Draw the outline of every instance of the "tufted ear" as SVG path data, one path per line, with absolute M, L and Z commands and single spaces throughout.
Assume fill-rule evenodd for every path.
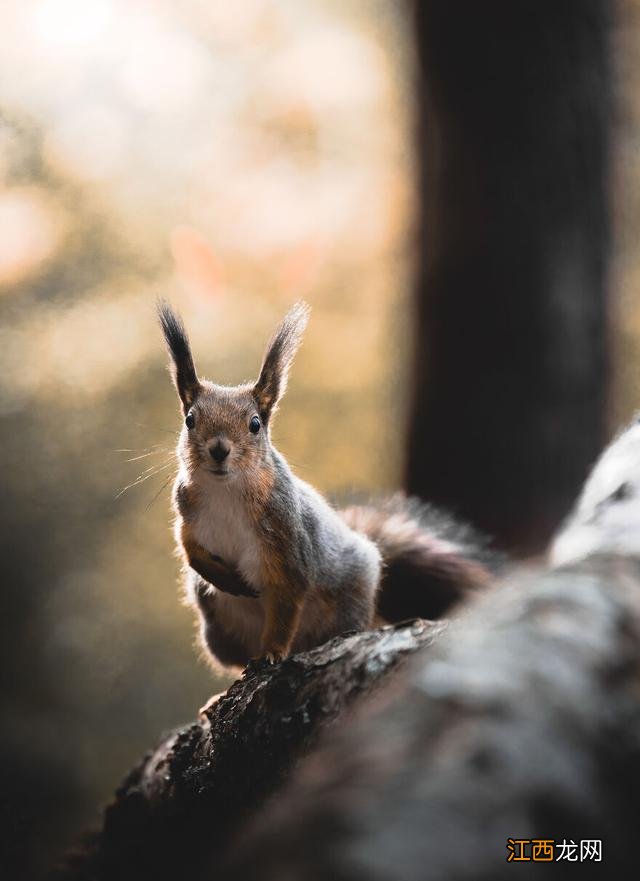
M 184 410 L 185 415 L 193 403 L 200 386 L 195 369 L 188 339 L 182 320 L 166 301 L 159 301 L 157 305 L 158 318 L 162 329 L 169 354 L 171 358 L 170 371 Z
M 263 423 L 267 425 L 286 389 L 289 371 L 309 318 L 310 308 L 305 302 L 300 301 L 293 306 L 274 333 L 267 347 L 259 377 L 254 387 L 253 392 Z

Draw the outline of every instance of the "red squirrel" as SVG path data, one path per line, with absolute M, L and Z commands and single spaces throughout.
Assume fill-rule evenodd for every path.
M 306 650 L 344 632 L 364 630 L 379 622 L 422 616 L 434 617 L 470 588 L 484 584 L 490 574 L 491 556 L 474 534 L 430 508 L 398 496 L 376 504 L 356 505 L 339 512 L 309 484 L 298 478 L 271 442 L 272 421 L 286 388 L 289 371 L 308 320 L 309 306 L 299 302 L 287 313 L 268 344 L 257 381 L 233 387 L 221 386 L 198 377 L 183 322 L 165 302 L 157 307 L 184 419 L 177 449 L 179 468 L 173 491 L 176 541 L 185 564 L 187 597 L 199 612 L 203 644 L 222 665 L 245 665 L 254 657 L 276 662 L 293 652 Z

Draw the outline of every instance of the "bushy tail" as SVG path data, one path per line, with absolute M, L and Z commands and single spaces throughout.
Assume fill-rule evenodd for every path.
M 339 512 L 351 528 L 364 534 L 378 545 L 384 561 L 383 577 L 378 598 L 378 615 L 389 623 L 417 617 L 434 620 L 443 616 L 455 605 L 471 593 L 487 584 L 504 564 L 504 558 L 489 548 L 489 541 L 467 525 L 459 523 L 443 512 L 416 499 L 397 494 L 388 498 L 364 504 L 351 505 Z

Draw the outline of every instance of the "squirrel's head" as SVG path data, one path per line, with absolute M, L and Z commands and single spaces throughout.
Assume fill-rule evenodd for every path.
M 263 463 L 270 449 L 270 424 L 286 388 L 289 370 L 308 320 L 309 307 L 301 301 L 288 312 L 269 342 L 257 382 L 234 387 L 225 387 L 198 378 L 195 368 L 187 335 L 181 319 L 167 303 L 159 302 L 158 315 L 171 360 L 170 371 L 182 405 L 184 423 L 178 446 L 178 456 L 191 475 L 200 470 L 219 480 L 248 476 Z

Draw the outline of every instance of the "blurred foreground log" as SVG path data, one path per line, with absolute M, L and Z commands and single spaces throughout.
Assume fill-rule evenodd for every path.
M 552 871 L 527 861 L 515 867 L 507 862 L 507 839 L 554 839 L 554 858 L 562 841 L 602 840 L 602 862 L 581 861 L 579 877 L 636 878 L 637 793 L 640 787 L 640 564 L 637 560 L 603 556 L 561 571 L 517 574 L 472 603 L 433 645 L 421 651 L 404 671 L 391 700 L 377 707 L 369 706 L 310 757 L 237 850 L 224 876 L 225 881 L 327 881 L 424 881 L 497 881 L 504 878 L 575 874 L 574 862 L 557 861 Z M 220 879 L 212 861 L 207 879 Z
M 339 716 L 344 719 L 354 700 L 375 694 L 382 686 L 393 686 L 407 656 L 431 642 L 447 625 L 416 622 L 334 639 L 323 646 L 292 657 L 277 666 L 252 665 L 206 713 L 207 717 L 171 735 L 130 774 L 106 812 L 102 831 L 73 854 L 55 877 L 69 881 L 130 881 L 212 878 L 231 843 L 240 839 L 246 823 L 280 785 L 297 760 L 314 745 L 320 731 Z

